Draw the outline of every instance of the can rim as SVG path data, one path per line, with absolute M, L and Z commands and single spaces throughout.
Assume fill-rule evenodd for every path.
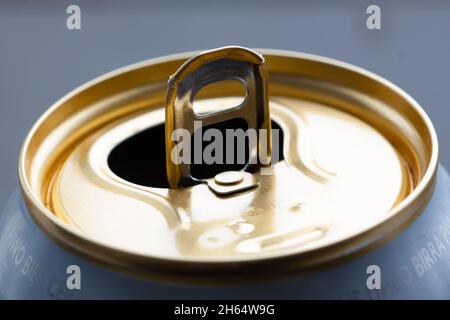
M 193 271 L 194 266 L 220 266 L 233 265 L 236 271 L 236 264 L 250 265 L 276 259 L 306 260 L 295 267 L 304 270 L 309 270 L 316 266 L 335 261 L 342 257 L 369 249 L 379 243 L 387 240 L 386 236 L 397 233 L 394 229 L 402 229 L 418 215 L 427 203 L 433 192 L 438 164 L 438 144 L 437 135 L 431 120 L 419 104 L 406 92 L 391 82 L 372 72 L 342 61 L 312 54 L 273 49 L 253 49 L 265 55 L 270 55 L 311 60 L 343 68 L 355 72 L 382 84 L 407 101 L 425 124 L 431 139 L 431 153 L 428 165 L 420 181 L 411 193 L 391 210 L 388 218 L 364 229 L 356 235 L 320 249 L 321 253 L 310 250 L 300 252 L 275 253 L 262 256 L 252 256 L 240 257 L 231 261 L 224 259 L 202 261 L 197 258 L 182 257 L 159 257 L 155 255 L 146 255 L 133 252 L 125 252 L 114 246 L 101 243 L 93 239 L 86 239 L 80 230 L 62 221 L 57 217 L 36 198 L 26 175 L 26 154 L 33 136 L 45 119 L 65 102 L 69 100 L 89 87 L 126 72 L 144 67 L 174 60 L 187 59 L 199 52 L 194 51 L 164 56 L 139 62 L 116 69 L 87 82 L 58 99 L 34 124 L 27 135 L 22 145 L 18 161 L 18 170 L 20 185 L 31 216 L 41 229 L 50 237 L 66 248 L 77 254 L 118 270 L 127 271 L 140 276 L 147 276 L 149 265 L 155 262 L 159 262 L 159 267 L 153 268 L 153 275 L 166 279 L 166 274 L 170 273 L 169 278 L 186 278 L 186 274 L 178 276 L 180 265 L 192 264 L 191 268 L 185 268 L 186 272 Z M 411 206 L 415 206 L 415 213 L 399 219 L 401 211 Z M 209 272 L 210 278 L 217 276 L 221 271 L 214 270 Z M 357 239 L 364 239 L 359 246 L 349 245 Z M 382 227 L 388 225 L 395 219 L 396 228 L 391 227 L 387 229 Z M 99 250 L 105 251 L 101 256 L 94 253 Z M 85 250 L 87 245 L 93 247 L 92 250 Z M 227 270 L 222 270 L 224 274 L 228 274 Z M 170 265 L 169 271 L 164 269 Z

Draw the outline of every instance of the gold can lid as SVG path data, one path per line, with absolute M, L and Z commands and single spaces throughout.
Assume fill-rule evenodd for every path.
M 411 97 L 391 83 L 369 72 L 341 62 L 312 55 L 270 50 L 253 51 L 237 47 L 227 47 L 197 55 L 192 53 L 165 57 L 129 66 L 101 77 L 75 90 L 57 102 L 35 124 L 24 143 L 19 160 L 19 174 L 27 205 L 36 222 L 53 238 L 72 250 L 113 268 L 144 276 L 171 279 L 183 279 L 192 277 L 215 278 L 276 276 L 288 271 L 303 271 L 371 248 L 405 227 L 425 206 L 433 191 L 438 155 L 437 139 L 433 126 L 425 113 Z M 193 179 L 193 166 L 174 165 L 167 161 L 174 143 L 166 138 L 178 127 L 190 127 L 189 133 L 194 134 L 194 120 L 201 120 L 207 125 L 212 124 L 211 115 L 217 116 L 216 123 L 244 117 L 250 127 L 268 130 L 272 141 L 263 153 L 266 158 L 272 157 L 272 164 L 259 166 L 255 170 L 220 172 L 208 178 Z M 238 80 L 246 91 L 242 100 L 242 88 L 230 82 L 204 92 L 199 88 L 218 80 Z M 239 106 L 230 111 L 220 112 L 228 106 Z M 274 162 L 274 152 L 281 156 Z M 191 112 L 195 108 L 203 113 Z

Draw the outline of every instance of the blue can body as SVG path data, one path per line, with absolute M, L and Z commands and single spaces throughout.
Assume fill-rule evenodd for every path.
M 438 171 L 436 188 L 432 198 L 424 211 L 409 227 L 387 243 L 357 258 L 322 271 L 282 280 L 262 283 L 227 286 L 207 286 L 179 285 L 141 280 L 105 269 L 68 252 L 50 239 L 32 220 L 23 201 L 20 191 L 16 190 L 11 197 L 0 217 L 0 299 L 44 299 L 111 298 L 178 299 L 263 298 L 316 299 L 450 299 L 450 177 L 442 165 Z M 72 273 L 67 271 L 70 265 L 79 266 L 81 289 L 68 289 L 67 282 Z M 368 282 L 372 283 L 374 273 L 370 266 L 378 267 L 382 287 L 369 289 Z

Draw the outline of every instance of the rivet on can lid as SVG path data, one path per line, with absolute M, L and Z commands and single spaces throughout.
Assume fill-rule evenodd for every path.
M 215 177 L 215 182 L 218 184 L 225 185 L 236 184 L 242 182 L 243 178 L 243 176 L 241 172 L 237 171 L 227 171 L 217 174 Z

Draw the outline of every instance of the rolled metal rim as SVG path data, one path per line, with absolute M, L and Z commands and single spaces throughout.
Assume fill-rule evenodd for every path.
M 196 259 L 156 257 L 121 251 L 117 248 L 100 243 L 86 238 L 80 230 L 63 222 L 51 212 L 33 192 L 27 172 L 27 156 L 32 138 L 48 116 L 57 110 L 63 104 L 92 86 L 134 70 L 177 60 L 186 60 L 199 52 L 191 52 L 166 56 L 137 63 L 117 69 L 84 84 L 66 95 L 53 104 L 36 122 L 25 139 L 20 152 L 18 162 L 18 170 L 21 189 L 30 214 L 37 225 L 52 239 L 73 253 L 111 269 L 121 271 L 127 274 L 150 279 L 201 283 L 226 282 L 230 279 L 249 280 L 285 276 L 295 273 L 309 271 L 331 265 L 367 251 L 386 241 L 409 225 L 422 211 L 433 193 L 438 165 L 438 142 L 436 133 L 432 123 L 425 112 L 416 101 L 400 88 L 376 74 L 340 61 L 315 55 L 280 50 L 254 49 L 268 57 L 308 60 L 345 69 L 381 84 L 406 101 L 410 107 L 417 113 L 425 124 L 431 143 L 431 152 L 427 166 L 420 181 L 411 193 L 400 203 L 392 209 L 389 218 L 355 236 L 318 250 L 297 253 L 293 250 L 289 253 L 250 257 L 232 260 L 203 261 Z M 403 214 L 406 208 L 416 208 L 407 214 Z

